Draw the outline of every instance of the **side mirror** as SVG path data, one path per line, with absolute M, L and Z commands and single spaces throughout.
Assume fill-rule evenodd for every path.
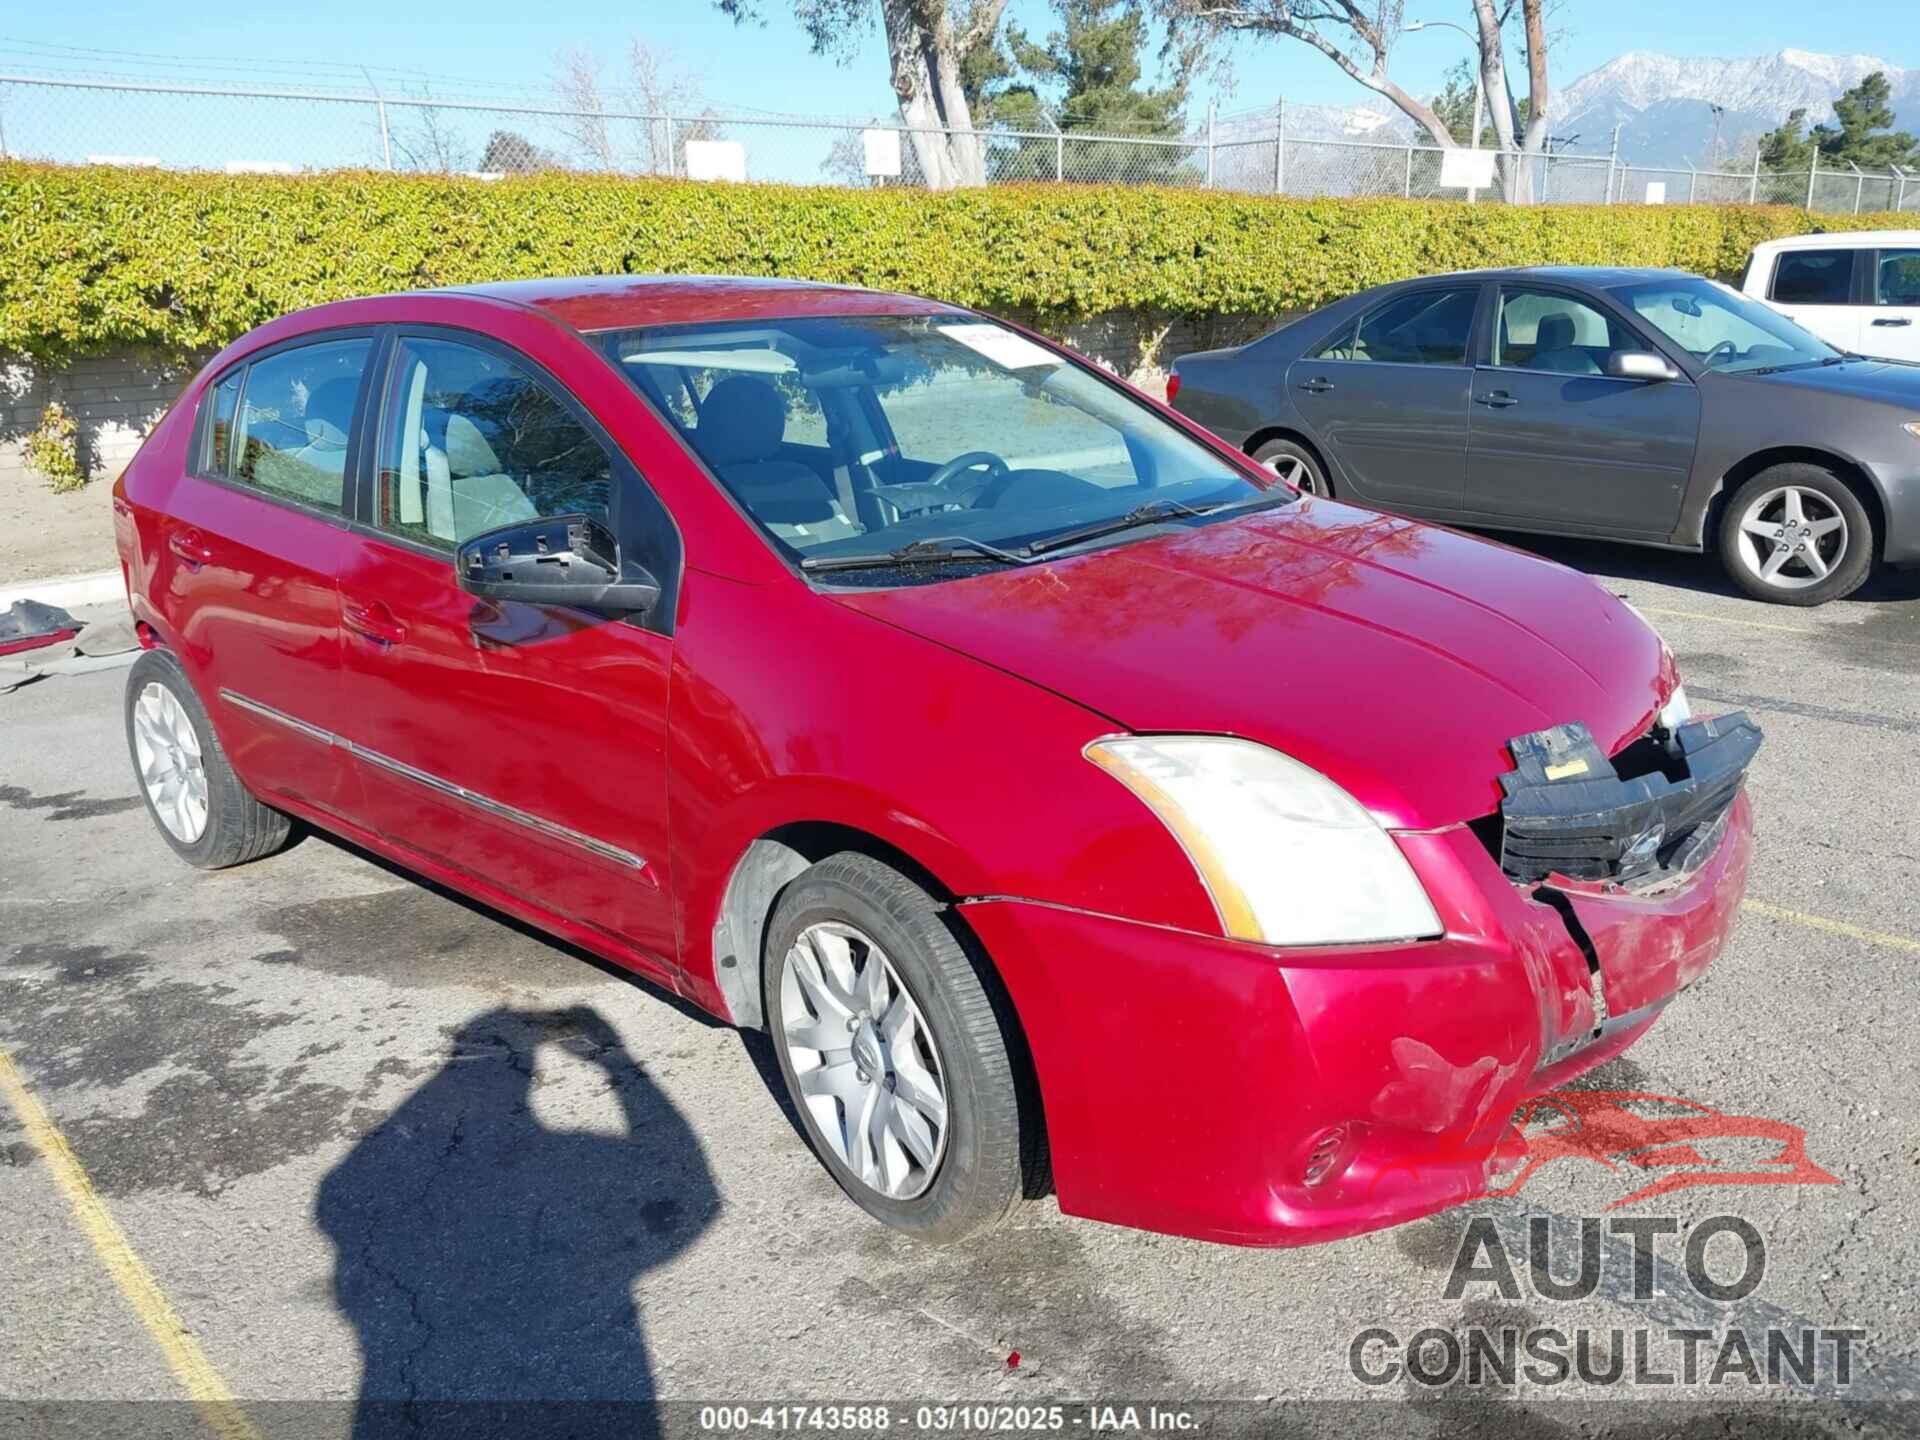
M 1680 378 L 1680 372 L 1662 356 L 1649 352 L 1615 351 L 1608 356 L 1606 372 L 1611 378 L 1647 382 L 1671 381 Z
M 558 604 L 615 612 L 644 612 L 658 602 L 661 588 L 653 576 L 638 564 L 621 564 L 617 541 L 605 526 L 585 515 L 571 514 L 521 522 L 484 532 L 458 547 L 455 569 L 461 588 L 479 597 L 539 604 Z

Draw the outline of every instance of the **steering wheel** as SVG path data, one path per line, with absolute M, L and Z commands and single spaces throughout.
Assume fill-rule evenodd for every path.
M 982 469 L 986 471 L 985 481 L 990 482 L 1008 473 L 1010 467 L 1005 460 L 993 452 L 974 450 L 958 455 L 941 465 L 920 483 L 926 485 L 935 485 L 952 489 L 952 482 L 968 470 Z
M 1739 352 L 1737 344 L 1729 339 L 1723 339 L 1712 347 L 1702 358 L 1702 366 L 1711 367 L 1717 358 L 1725 351 L 1725 358 L 1735 358 Z

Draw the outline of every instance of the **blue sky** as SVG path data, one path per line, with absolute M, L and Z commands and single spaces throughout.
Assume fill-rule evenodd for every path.
M 578 44 L 618 58 L 632 35 L 669 49 L 700 78 L 708 103 L 719 109 L 862 116 L 894 113 L 877 24 L 847 65 L 810 55 L 786 0 L 769 0 L 767 25 L 736 27 L 704 0 L 647 0 L 621 7 L 557 0 L 530 7 L 518 0 L 331 0 L 308 6 L 201 7 L 136 0 L 92 0 L 80 5 L 17 6 L 0 19 L 0 68 L 17 71 L 100 69 L 157 79 L 185 64 L 201 79 L 232 83 L 365 85 L 353 67 L 368 65 L 388 84 L 396 67 L 426 72 L 440 95 L 512 91 L 546 102 L 554 52 Z M 1560 86 L 1624 50 L 1639 48 L 1698 55 L 1750 55 L 1786 48 L 1879 54 L 1896 65 L 1920 66 L 1920 29 L 1911 0 L 1850 0 L 1822 5 L 1783 0 L 1563 0 L 1555 24 L 1561 35 L 1553 72 Z M 1342 104 L 1367 98 L 1364 91 L 1299 42 L 1270 40 L 1237 47 L 1222 110 L 1268 106 L 1281 93 L 1293 102 Z M 1403 37 L 1395 76 L 1417 93 L 1429 94 L 1468 45 L 1457 33 L 1437 31 Z M 16 101 L 8 123 L 17 135 L 82 113 L 108 135 L 113 107 L 68 106 L 63 113 L 38 95 L 44 114 Z M 128 101 L 109 139 L 88 138 L 87 147 L 140 152 L 140 129 L 170 124 Z M 1408 18 L 1467 20 L 1466 0 L 1406 0 Z M 1052 18 L 1046 0 L 1012 0 L 1010 14 L 1033 31 L 1045 32 Z M 178 65 L 106 53 L 110 50 L 182 57 Z M 229 147 L 245 148 L 248 123 L 239 120 Z M 1193 109 L 1197 118 L 1213 87 L 1207 86 Z

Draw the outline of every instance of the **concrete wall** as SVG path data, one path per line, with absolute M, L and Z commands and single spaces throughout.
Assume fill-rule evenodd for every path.
M 61 371 L 45 375 L 22 363 L 0 367 L 0 485 L 28 480 L 21 454 L 21 441 L 37 427 L 47 401 L 57 398 L 78 421 L 80 458 L 95 478 L 115 479 L 144 439 L 149 428 L 163 415 L 199 366 L 174 366 L 154 356 L 130 351 L 81 360 Z
M 23 364 L 0 367 L 0 484 L 39 482 L 28 475 L 21 457 L 21 440 L 34 429 L 49 398 L 58 398 L 78 420 L 80 456 L 95 479 L 116 479 L 147 433 L 197 371 L 199 363 L 174 365 L 152 355 L 129 351 L 79 361 L 63 371 L 45 375 Z M 1157 393 L 1166 365 L 1181 353 L 1241 344 L 1272 329 L 1285 318 L 1238 315 L 1158 317 L 1118 311 L 1067 325 L 1060 339 Z M 1017 314 L 1008 317 L 1056 334 L 1060 329 Z

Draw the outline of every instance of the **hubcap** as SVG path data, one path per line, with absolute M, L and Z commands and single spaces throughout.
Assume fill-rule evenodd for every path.
M 1847 523 L 1837 506 L 1819 491 L 1796 486 L 1785 486 L 1766 492 L 1749 505 L 1739 520 L 1738 552 L 1744 567 L 1765 584 L 1780 589 L 1806 589 L 1826 579 L 1846 554 L 1850 538 Z
M 844 1164 L 871 1190 L 893 1199 L 910 1199 L 924 1192 L 935 1178 L 944 1154 L 948 1129 L 947 1095 L 938 1047 L 917 1005 L 879 945 L 853 926 L 825 921 L 803 930 L 786 956 L 781 976 L 782 1042 L 814 1125 Z
M 1303 493 L 1318 494 L 1319 487 L 1311 469 L 1297 456 L 1279 455 L 1261 463 L 1263 468 Z
M 154 681 L 143 688 L 133 709 L 133 738 L 140 779 L 155 813 L 169 833 L 183 844 L 194 844 L 205 831 L 208 815 L 208 785 L 198 737 L 187 713 L 170 689 Z

